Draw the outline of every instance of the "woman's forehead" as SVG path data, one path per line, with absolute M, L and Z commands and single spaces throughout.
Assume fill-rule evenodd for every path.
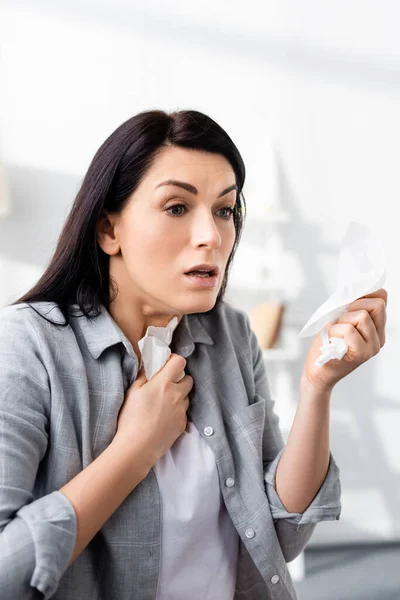
M 181 180 L 185 181 L 189 178 L 188 183 L 196 185 L 190 178 L 195 178 L 200 186 L 202 181 L 215 181 L 216 185 L 227 182 L 227 185 L 235 183 L 235 174 L 232 167 L 227 159 L 222 155 L 213 153 L 176 147 L 168 147 L 159 153 L 155 158 L 145 177 L 149 182 L 153 183 L 157 186 L 165 181 L 172 180 Z

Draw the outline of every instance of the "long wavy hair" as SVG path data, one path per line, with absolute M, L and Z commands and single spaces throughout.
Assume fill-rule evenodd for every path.
M 245 178 L 245 166 L 237 147 L 227 133 L 209 116 L 194 110 L 183 110 L 169 113 L 159 110 L 153 110 L 140 113 L 124 122 L 109 136 L 97 151 L 88 169 L 60 235 L 53 255 L 45 271 L 36 284 L 13 304 L 29 303 L 44 301 L 57 303 L 65 318 L 65 325 L 69 324 L 69 307 L 73 304 L 78 305 L 82 314 L 89 318 L 97 317 L 103 305 L 108 309 L 117 292 L 116 288 L 109 275 L 109 257 L 100 247 L 97 241 L 97 224 L 105 212 L 120 213 L 138 186 L 158 154 L 167 146 L 175 146 L 223 155 L 228 160 L 235 174 L 238 191 L 233 217 L 236 234 L 233 248 L 228 260 L 224 277 L 216 302 L 216 306 L 223 299 L 228 281 L 229 271 L 241 235 L 245 214 L 245 201 L 242 191 Z

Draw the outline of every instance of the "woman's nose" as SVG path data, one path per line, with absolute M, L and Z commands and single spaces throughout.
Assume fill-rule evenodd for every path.
M 217 249 L 221 244 L 221 236 L 213 215 L 203 215 L 194 220 L 192 234 L 193 246 L 206 245 Z

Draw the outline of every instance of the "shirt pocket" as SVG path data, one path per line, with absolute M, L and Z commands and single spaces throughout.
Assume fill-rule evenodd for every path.
M 256 394 L 252 403 L 244 406 L 228 417 L 227 424 L 231 443 L 241 454 L 262 468 L 263 442 L 263 434 L 265 425 L 266 405 L 266 400 Z

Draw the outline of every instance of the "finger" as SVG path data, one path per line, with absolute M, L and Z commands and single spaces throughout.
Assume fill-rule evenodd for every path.
M 180 376 L 176 382 L 177 383 L 182 380 L 185 376 L 185 372 L 183 370 Z
M 145 385 L 143 384 L 147 383 L 147 378 L 145 372 L 144 365 L 142 364 L 137 374 L 136 378 L 134 382 L 135 385 L 140 386 Z
M 189 375 L 185 375 L 185 376 L 178 384 L 181 388 L 183 394 L 187 395 L 192 390 L 193 386 L 193 378 Z
M 348 347 L 348 350 L 346 354 L 347 357 L 351 358 L 355 355 L 360 358 L 367 357 L 369 354 L 368 346 L 361 334 L 355 327 L 348 323 L 346 324 L 335 324 L 329 327 L 329 337 L 334 337 L 343 339 Z
M 185 358 L 177 354 L 172 353 L 163 368 L 161 370 L 163 377 L 167 377 L 171 382 L 176 383 L 180 379 L 182 372 L 185 368 L 187 362 Z
M 380 298 L 384 300 L 386 305 L 387 305 L 388 297 L 388 293 L 386 289 L 382 288 L 380 288 L 380 289 L 370 294 L 367 294 L 362 297 L 363 298 Z
M 379 297 L 380 298 L 361 298 L 350 304 L 348 308 L 349 312 L 364 310 L 368 311 L 377 331 L 381 348 L 385 343 L 386 336 L 385 329 L 387 318 L 386 304 L 383 298 Z
M 373 321 L 369 313 L 363 309 L 359 311 L 352 311 L 352 312 L 343 314 L 338 320 L 338 324 L 347 325 L 351 325 L 359 334 L 370 349 L 374 354 L 378 352 L 381 346 L 378 334 Z M 350 335 L 351 329 L 350 328 L 349 333 Z

